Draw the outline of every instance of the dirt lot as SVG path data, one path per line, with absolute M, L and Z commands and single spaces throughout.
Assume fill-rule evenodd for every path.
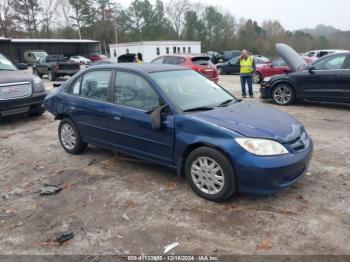
M 310 171 L 298 184 L 281 193 L 265 197 L 240 194 L 228 202 L 221 204 L 209 202 L 196 196 L 183 178 L 177 178 L 174 171 L 151 164 L 132 162 L 118 158 L 112 152 L 96 147 L 89 147 L 86 153 L 78 156 L 68 155 L 60 146 L 57 136 L 57 124 L 49 113 L 37 118 L 15 118 L 0 123 L 0 236 L 0 254 L 162 254 L 165 245 L 175 242 L 181 243 L 171 253 L 184 254 L 350 254 L 350 107 L 336 105 L 300 104 L 281 108 L 264 101 L 267 106 L 271 106 L 287 112 L 299 119 L 305 126 L 315 143 L 315 150 Z M 238 76 L 223 76 L 221 84 L 239 96 Z M 40 196 L 39 192 L 45 183 L 63 186 L 62 190 L 56 195 Z M 61 232 L 74 232 L 74 238 L 60 245 L 54 240 Z M 47 90 L 53 86 L 46 81 Z M 255 101 L 259 102 L 257 88 Z

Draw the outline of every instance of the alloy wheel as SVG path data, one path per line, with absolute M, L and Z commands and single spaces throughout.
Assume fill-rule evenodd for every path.
M 194 183 L 198 189 L 207 194 L 217 194 L 223 189 L 225 181 L 223 171 L 220 165 L 216 161 L 211 158 L 207 157 L 199 157 L 191 164 L 191 176 Z
M 62 125 L 61 130 L 61 139 L 62 143 L 68 150 L 72 150 L 75 147 L 76 143 L 76 136 L 74 130 L 72 126 L 66 123 Z
M 273 92 L 273 97 L 275 101 L 279 104 L 283 105 L 287 104 L 291 101 L 292 97 L 292 92 L 290 88 L 290 87 L 282 85 L 275 88 Z

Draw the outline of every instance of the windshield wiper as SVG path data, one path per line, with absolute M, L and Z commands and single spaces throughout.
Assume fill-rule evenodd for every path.
M 202 107 L 198 107 L 190 108 L 182 111 L 184 112 L 188 112 L 201 111 L 205 111 L 212 110 L 215 108 L 206 106 L 200 106 Z
M 232 102 L 236 100 L 232 99 L 229 99 L 224 101 L 217 106 L 222 107 L 226 106 Z

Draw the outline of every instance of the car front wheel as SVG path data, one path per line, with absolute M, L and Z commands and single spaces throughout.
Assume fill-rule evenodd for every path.
M 209 147 L 200 147 L 190 153 L 186 160 L 185 167 L 185 175 L 193 190 L 200 196 L 208 200 L 220 202 L 228 199 L 235 193 L 237 189 L 235 176 L 233 168 L 230 162 L 223 153 L 217 150 Z
M 71 154 L 77 154 L 81 153 L 86 149 L 87 145 L 87 143 L 83 142 L 82 138 L 80 136 L 77 128 L 73 121 L 68 118 L 64 118 L 66 119 L 62 119 L 59 125 L 58 130 L 59 139 L 62 146 L 65 150 L 66 151 Z
M 275 103 L 279 105 L 288 105 L 294 102 L 294 100 L 295 94 L 293 89 L 290 85 L 283 83 L 281 83 L 274 87 L 272 93 L 272 98 Z
M 48 76 L 50 81 L 55 81 L 57 77 L 55 73 L 53 71 L 49 71 Z
M 260 73 L 258 72 L 254 72 L 253 75 L 253 82 L 257 84 L 261 82 L 262 81 L 262 77 Z

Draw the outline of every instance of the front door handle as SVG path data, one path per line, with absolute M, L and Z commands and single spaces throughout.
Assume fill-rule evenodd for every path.
M 122 114 L 117 112 L 113 112 L 112 115 L 113 119 L 116 120 L 121 120 Z

